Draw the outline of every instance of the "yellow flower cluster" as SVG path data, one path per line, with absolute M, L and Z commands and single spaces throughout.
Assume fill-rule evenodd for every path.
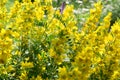
M 74 58 L 72 59 L 74 60 L 71 65 L 70 68 L 68 66 L 66 67 L 59 68 L 59 80 L 74 80 L 72 79 L 81 80 L 85 80 L 89 79 L 94 80 L 92 79 L 104 80 L 108 80 L 108 79 L 112 80 L 119 79 L 120 77 L 118 74 L 120 73 L 119 65 L 120 67 L 119 60 L 120 47 L 119 34 L 119 29 L 120 25 L 118 20 L 114 25 L 113 25 L 111 29 L 110 28 L 111 13 L 107 13 L 109 14 L 104 18 L 103 22 L 99 23 L 99 19 L 101 14 L 102 8 L 101 2 L 99 2 L 95 4 L 95 8 L 90 10 L 90 16 L 81 30 L 82 31 L 78 34 L 80 35 L 78 40 L 79 44 L 76 49 L 76 53 L 73 52 L 73 54 L 76 54 Z
M 7 59 L 10 58 L 12 47 L 12 39 L 10 39 L 9 35 L 9 31 L 5 30 L 6 29 L 1 29 L 0 36 L 0 63 L 6 63 Z
M 7 17 L 6 11 L 7 13 L 5 6 L 6 0 L 2 1 L 0 1 L 0 65 L 2 63 L 3 64 L 7 62 L 8 58 L 10 58 L 12 47 L 12 38 L 11 40 L 10 35 L 11 31 L 5 29 L 6 27 L 5 23 L 6 25 L 6 15 Z
M 93 5 L 96 7 L 92 9 L 90 9 L 90 16 L 87 20 L 82 31 L 86 33 L 88 33 L 95 30 L 97 25 L 98 25 L 98 24 L 102 10 L 102 7 L 101 2 L 99 2 Z
M 52 0 L 35 0 L 32 3 L 31 0 L 23 0 L 20 2 L 16 0 L 13 5 L 8 12 L 5 6 L 6 1 L 5 0 L 0 3 L 0 59 L 0 63 L 2 63 L 0 66 L 0 79 L 4 79 L 9 80 L 7 79 L 30 80 L 67 80 L 88 80 L 88 79 L 92 80 L 96 79 L 97 80 L 115 80 L 120 78 L 120 51 L 120 21 L 116 21 L 116 23 L 112 26 L 110 26 L 110 22 L 112 13 L 108 13 L 108 15 L 104 18 L 102 22 L 99 21 L 101 15 L 102 9 L 101 1 L 95 4 L 93 9 L 90 10 L 90 15 L 85 24 L 79 32 L 73 11 L 74 9 L 73 5 L 67 5 L 61 14 L 59 9 L 55 10 L 52 5 Z

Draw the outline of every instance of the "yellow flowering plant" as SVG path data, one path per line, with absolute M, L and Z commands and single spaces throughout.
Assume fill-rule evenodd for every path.
M 94 8 L 90 10 L 90 15 L 85 23 L 81 29 L 82 30 L 78 30 L 76 18 L 73 12 L 75 6 L 71 5 L 66 5 L 61 13 L 58 7 L 56 10 L 52 5 L 52 0 L 35 0 L 31 2 L 31 0 L 16 0 L 10 9 L 9 12 L 5 6 L 6 0 L 1 0 L 0 11 L 0 80 L 7 80 L 110 80 L 116 80 L 120 78 L 120 62 L 119 64 L 120 56 L 120 31 L 119 26 L 120 28 L 120 23 L 119 19 L 112 27 L 110 24 L 112 14 L 109 12 L 105 17 L 101 23 L 100 18 L 102 11 L 102 6 L 101 2 L 97 2 L 94 6 Z

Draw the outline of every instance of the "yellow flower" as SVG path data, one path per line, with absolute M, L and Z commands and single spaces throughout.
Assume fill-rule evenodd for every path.
M 0 32 L 1 36 L 4 35 L 5 35 L 6 31 L 6 30 L 2 28 L 1 30 L 1 34 Z
M 67 5 L 64 10 L 63 13 L 62 20 L 65 21 L 69 19 L 71 17 L 73 17 L 73 12 L 74 6 L 72 5 L 67 6 L 69 5 Z
M 58 16 L 62 15 L 60 14 L 60 10 L 56 10 L 56 13 L 54 13 Z
M 28 80 L 27 73 L 26 71 L 25 71 L 21 73 L 21 76 L 19 76 L 20 80 Z
M 24 68 L 30 68 L 34 67 L 33 63 L 31 62 L 21 62 L 21 67 Z
M 104 40 L 106 44 L 109 42 L 115 41 L 114 40 L 114 39 L 112 35 L 110 34 L 107 35 L 109 36 L 106 36 Z
M 62 79 L 67 80 L 68 75 L 66 74 L 68 74 L 66 68 L 64 67 L 61 68 L 60 66 L 59 71 L 59 79 L 57 80 L 64 80 Z
M 7 72 L 4 66 L 1 66 L 0 71 L 1 74 L 7 74 Z
M 112 74 L 111 80 L 114 80 L 119 78 L 120 77 L 119 72 L 120 71 L 114 71 L 113 76 Z
M 8 52 L 4 51 L 4 53 L 0 53 L 0 63 L 4 64 L 7 63 L 7 62 L 11 56 L 10 52 Z
M 40 77 L 42 76 L 37 75 L 36 79 L 33 75 L 32 79 L 31 77 L 30 80 L 44 80 Z
M 38 7 L 38 9 L 37 7 L 35 12 L 37 20 L 41 20 L 44 16 L 44 10 L 43 12 L 42 7 Z
M 90 14 L 95 14 L 96 10 L 94 9 L 90 9 Z
M 7 73 L 8 72 L 15 70 L 12 65 L 9 65 L 6 69 Z
M 79 69 L 80 68 L 76 67 L 69 73 L 73 73 L 71 74 L 73 78 L 74 79 L 80 79 L 80 77 L 82 74 L 79 70 Z
M 42 60 L 42 56 L 39 54 L 37 55 L 39 60 Z
M 51 48 L 50 50 L 49 48 L 49 53 L 51 57 L 55 57 L 56 56 L 56 52 Z
M 97 28 L 96 24 L 97 24 L 100 18 L 101 13 L 102 9 L 102 7 L 101 2 L 96 2 L 98 3 L 94 4 L 95 8 L 91 9 L 90 10 L 90 16 L 86 22 L 84 27 L 83 27 L 82 31 L 86 31 L 88 33 L 95 30 Z
M 112 27 L 111 31 L 114 35 L 115 37 L 118 33 L 119 35 L 120 29 L 120 25 L 117 21 Z
M 41 76 L 38 75 L 36 79 L 34 80 L 42 80 Z
M 45 71 L 46 69 L 46 67 L 42 67 L 42 70 Z
M 111 19 L 112 13 L 110 11 L 106 17 L 105 17 L 103 21 L 104 21 L 104 26 L 105 28 L 109 28 Z

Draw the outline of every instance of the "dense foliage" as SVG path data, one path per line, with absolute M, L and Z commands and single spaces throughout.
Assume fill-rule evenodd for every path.
M 112 80 L 119 80 L 120 78 L 120 51 L 120 20 L 116 21 L 114 25 L 110 27 L 110 23 L 112 14 L 113 13 L 109 12 L 100 23 L 100 19 L 102 11 L 102 6 L 100 1 L 95 4 L 93 9 L 90 9 L 90 14 L 83 26 L 82 29 L 78 29 L 76 18 L 73 12 L 75 6 L 71 5 L 66 5 L 62 11 L 58 8 L 54 8 L 52 5 L 52 0 L 34 0 L 34 3 L 29 0 L 15 1 L 14 5 L 8 10 L 5 5 L 7 0 L 1 0 L 0 7 L 0 80 L 57 80 Z

